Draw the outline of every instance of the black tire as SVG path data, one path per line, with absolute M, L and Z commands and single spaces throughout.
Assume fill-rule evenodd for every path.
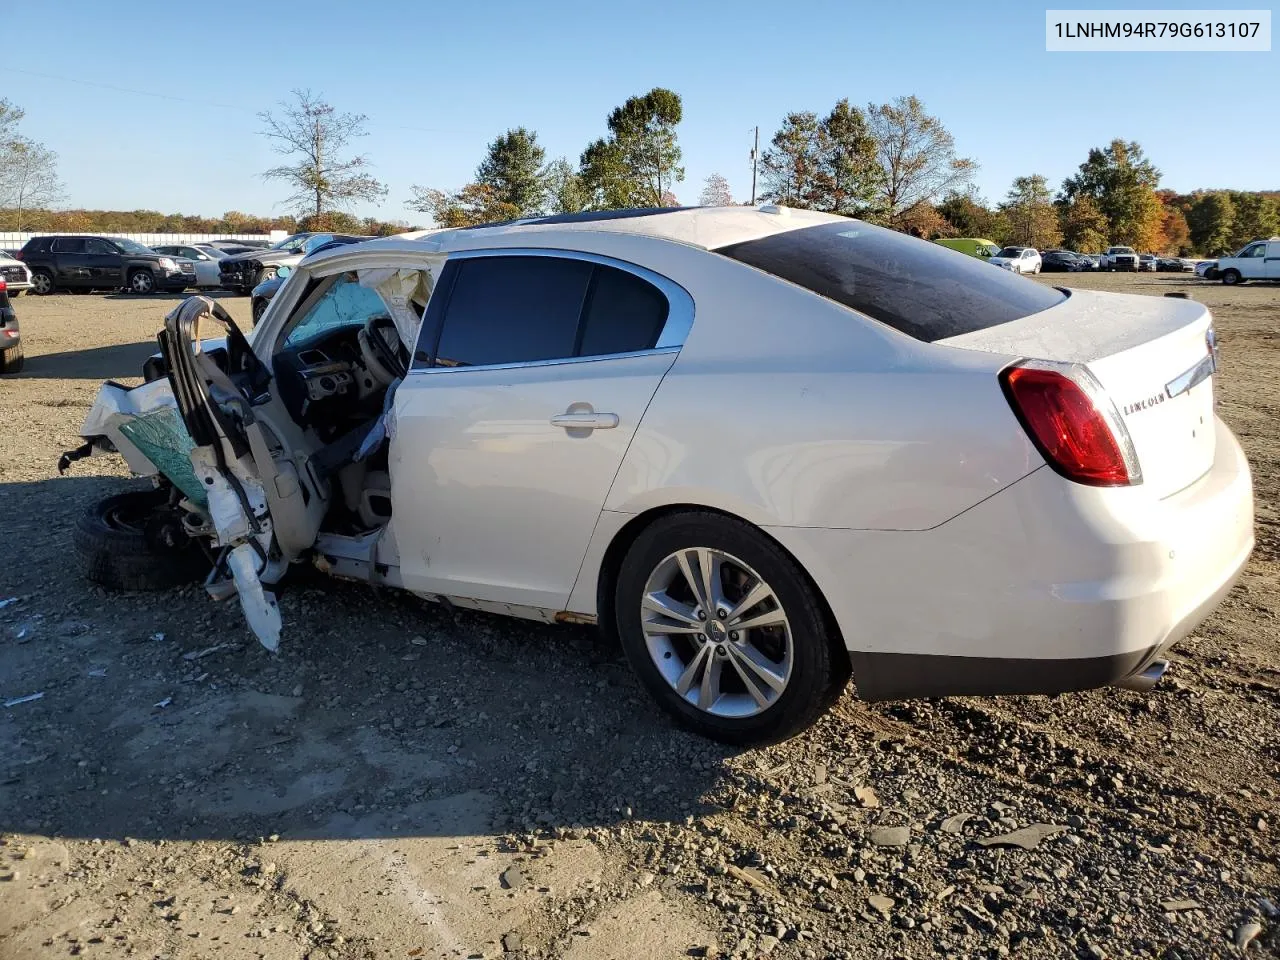
M 1228 269 L 1221 272 L 1220 276 L 1221 280 L 1224 285 L 1236 285 L 1242 282 L 1242 277 L 1238 270 L 1234 269 Z
M 255 298 L 252 303 L 251 309 L 252 321 L 256 327 L 266 309 L 269 301 L 264 298 Z
M 274 266 L 264 266 L 258 273 L 255 281 L 254 286 L 276 278 L 278 274 L 278 268 Z
M 53 274 L 45 268 L 38 268 L 32 271 L 32 292 L 37 295 L 43 296 L 52 294 L 55 291 Z
M 22 345 L 19 344 L 0 351 L 0 375 L 18 373 L 23 369 L 25 359 Z
M 204 579 L 212 565 L 196 542 L 186 536 L 165 490 L 137 490 L 106 497 L 89 507 L 79 519 L 73 533 L 73 544 L 87 579 L 102 586 L 123 590 L 162 590 Z
M 129 273 L 127 279 L 127 285 L 130 292 L 139 295 L 148 295 L 154 293 L 157 288 L 155 276 L 150 270 L 144 268 L 134 270 Z
M 842 645 L 829 627 L 825 609 L 803 571 L 782 548 L 747 523 L 712 512 L 690 511 L 663 517 L 641 532 L 623 559 L 614 588 L 615 625 L 623 650 L 645 688 L 682 726 L 712 739 L 735 745 L 763 745 L 787 739 L 810 726 L 839 696 L 849 679 L 849 661 Z M 660 672 L 648 650 L 638 611 L 646 584 L 656 567 L 674 552 L 691 547 L 709 547 L 741 560 L 772 587 L 791 625 L 793 666 L 787 685 L 772 704 L 755 715 L 739 718 L 719 716 L 705 712 L 679 695 Z

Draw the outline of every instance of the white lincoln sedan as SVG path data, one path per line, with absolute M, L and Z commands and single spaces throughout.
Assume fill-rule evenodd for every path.
M 931 243 L 841 217 L 770 207 L 597 212 L 379 240 L 317 253 L 298 265 L 248 337 L 213 300 L 193 296 L 168 317 L 142 387 L 105 384 L 64 466 L 89 452 L 118 452 L 156 488 L 96 503 L 81 520 L 76 543 L 92 578 L 115 587 L 159 586 L 203 574 L 213 597 L 238 595 L 251 630 L 274 650 L 284 627 L 272 588 L 295 562 L 461 607 L 548 621 L 596 624 L 618 637 L 645 688 L 682 724 L 736 744 L 776 741 L 807 727 L 853 679 L 862 698 L 1055 693 L 1112 684 L 1148 690 L 1165 670 L 1167 649 L 1197 626 L 1230 589 L 1253 547 L 1251 474 L 1238 442 L 1214 412 L 1215 345 L 1210 313 L 1195 301 L 1057 290 Z

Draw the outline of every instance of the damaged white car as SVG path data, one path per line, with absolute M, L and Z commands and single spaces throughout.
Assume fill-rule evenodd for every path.
M 190 298 L 168 317 L 142 387 L 105 385 L 82 430 L 86 443 L 63 459 L 117 452 L 157 490 L 95 505 L 80 537 L 91 577 L 118 586 L 162 585 L 206 568 L 209 594 L 238 598 L 253 633 L 275 651 L 283 629 L 273 590 L 293 563 L 471 608 L 549 621 L 596 622 L 617 636 L 646 688 L 678 719 L 702 733 L 736 743 L 775 741 L 806 727 L 836 699 L 851 674 L 863 698 L 1060 692 L 1110 684 L 1149 690 L 1166 667 L 1163 653 L 1204 619 L 1230 588 L 1253 547 L 1251 475 L 1239 445 L 1212 407 L 1216 354 L 1209 312 L 1192 301 L 1056 290 L 926 242 L 843 218 L 769 207 L 591 213 L 374 241 L 313 254 L 288 278 L 248 338 L 212 299 Z

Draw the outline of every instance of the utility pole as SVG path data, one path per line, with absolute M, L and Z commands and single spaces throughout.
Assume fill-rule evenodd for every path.
M 759 129 L 758 125 L 754 129 L 754 145 L 751 153 L 752 175 L 751 202 L 752 207 L 756 205 L 757 175 L 757 170 L 759 139 Z

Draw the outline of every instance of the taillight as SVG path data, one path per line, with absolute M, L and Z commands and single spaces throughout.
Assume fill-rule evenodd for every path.
M 7 283 L 4 279 L 0 279 L 0 292 L 5 292 L 7 289 Z
M 1131 439 L 1114 403 L 1086 368 L 1076 364 L 1061 364 L 1044 361 L 1024 361 L 1001 372 L 1001 382 L 1011 406 L 1031 439 L 1049 464 L 1060 474 L 1078 483 L 1096 486 L 1123 486 L 1141 483 L 1141 471 Z

